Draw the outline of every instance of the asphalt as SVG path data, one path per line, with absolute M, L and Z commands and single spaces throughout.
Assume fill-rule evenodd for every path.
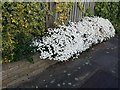
M 120 69 L 119 70 L 118 64 L 120 61 L 120 57 L 118 52 L 120 48 L 119 44 L 118 43 L 120 42 L 118 38 L 120 37 L 120 33 L 118 36 L 118 34 L 113 38 L 112 38 L 109 40 L 100 44 L 98 44 L 92 47 L 86 51 L 81 54 L 78 58 L 74 59 L 70 59 L 70 61 L 64 62 L 59 62 L 51 66 L 41 73 L 40 73 L 37 75 L 30 78 L 29 79 L 28 81 L 25 81 L 18 85 L 16 84 L 8 87 L 15 88 L 118 88 L 119 80 L 120 79 L 118 73 Z

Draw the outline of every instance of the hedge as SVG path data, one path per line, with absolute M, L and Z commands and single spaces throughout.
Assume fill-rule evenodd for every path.
M 47 8 L 46 7 L 46 3 L 34 2 L 4 2 L 6 3 L 2 3 L 2 62 L 12 62 L 26 58 L 28 59 L 26 60 L 32 61 L 32 56 L 34 53 L 33 48 L 36 48 L 32 46 L 29 46 L 34 38 L 42 37 L 41 36 L 42 34 L 45 30 L 45 17 Z

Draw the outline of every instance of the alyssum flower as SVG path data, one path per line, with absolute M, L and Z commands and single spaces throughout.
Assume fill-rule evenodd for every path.
M 76 23 L 77 22 L 69 22 L 69 25 L 65 26 L 66 25 L 59 26 L 59 28 L 55 28 L 53 29 L 49 28 L 47 33 L 50 35 L 42 37 L 42 40 L 37 40 L 33 41 L 34 45 L 34 46 L 38 46 L 37 52 L 38 50 L 40 53 L 40 57 L 41 59 L 45 59 L 47 58 L 51 60 L 55 60 L 62 61 L 67 60 L 71 57 L 76 57 L 83 51 L 84 51 L 94 44 L 100 43 L 106 40 L 115 35 L 115 30 L 113 26 L 108 19 L 106 19 L 99 17 L 84 17 L 84 18 L 80 20 L 80 21 Z

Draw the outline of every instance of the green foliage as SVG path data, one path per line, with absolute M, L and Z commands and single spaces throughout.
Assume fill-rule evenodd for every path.
M 100 16 L 104 18 L 106 18 L 110 20 L 114 26 L 118 33 L 120 30 L 120 2 L 97 2 L 95 6 L 95 15 Z
M 86 16 L 91 16 L 92 15 L 89 7 L 87 10 L 86 8 L 85 15 Z
M 74 3 L 72 2 L 57 2 L 56 5 L 56 13 L 60 14 L 59 15 L 58 19 L 56 20 L 58 21 L 53 22 L 57 25 L 64 24 L 68 21 L 69 14 L 71 10 Z
M 81 2 L 81 1 L 77 3 L 77 5 L 80 11 L 83 12 L 84 11 L 84 7 L 82 3 Z
M 2 3 L 2 58 L 3 56 L 2 62 L 13 62 L 17 60 L 20 60 L 26 58 L 31 61 L 32 56 L 34 53 L 33 49 L 36 48 L 29 45 L 32 44 L 32 40 L 35 38 L 40 37 L 41 35 L 44 31 L 45 27 L 45 23 L 46 7 L 46 3 L 34 2 L 4 2 L 6 3 Z

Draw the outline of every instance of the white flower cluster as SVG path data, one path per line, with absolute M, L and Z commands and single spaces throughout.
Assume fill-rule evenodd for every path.
M 45 36 L 40 40 L 35 40 L 34 42 L 34 46 L 38 46 L 38 48 L 37 50 L 41 53 L 40 58 L 45 59 L 47 58 L 51 60 L 55 60 L 62 61 L 67 60 L 72 57 L 76 57 L 83 51 L 84 51 L 94 44 L 96 44 L 106 40 L 115 35 L 115 30 L 113 26 L 108 19 L 104 19 L 100 17 L 84 17 L 84 18 L 80 20 L 80 21 L 76 23 L 77 22 L 69 22 L 69 24 L 68 26 L 62 25 L 64 26 L 59 26 L 59 28 L 50 29 L 49 27 L 48 32 L 49 36 Z

